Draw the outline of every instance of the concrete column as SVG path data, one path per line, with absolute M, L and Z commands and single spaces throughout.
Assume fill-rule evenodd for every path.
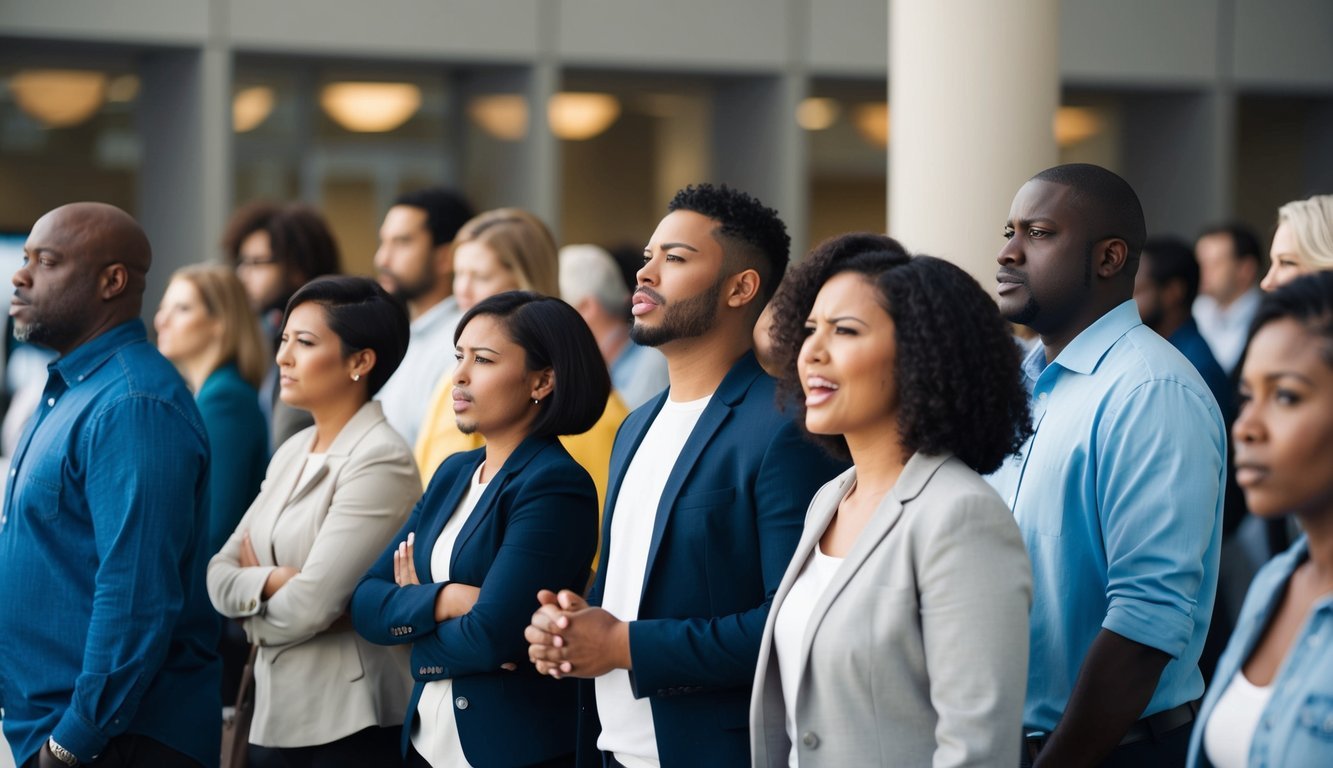
M 1059 100 L 1059 0 L 1017 0 L 1001 3 L 984 0 L 890 0 L 889 91 L 891 130 L 889 153 L 889 231 L 911 250 L 947 258 L 967 270 L 989 289 L 993 287 L 1001 231 L 1014 194 L 1025 180 L 1058 160 L 1051 123 Z
M 153 52 L 142 57 L 140 67 L 142 86 L 139 97 L 138 118 L 143 157 L 139 182 L 139 219 L 149 237 L 155 258 L 147 280 L 143 317 L 151 320 L 171 273 L 180 266 L 215 259 L 232 194 L 231 54 L 223 46 L 210 44 L 200 49 Z

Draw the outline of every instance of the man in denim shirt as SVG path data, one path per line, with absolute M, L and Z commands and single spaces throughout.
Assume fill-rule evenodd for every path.
M 39 407 L 20 441 L 8 476 L 0 526 L 0 692 L 6 735 L 21 766 L 98 765 L 213 766 L 219 757 L 219 668 L 213 648 L 219 627 L 204 590 L 208 444 L 199 414 L 181 376 L 148 342 L 139 315 L 151 253 L 144 231 L 125 212 L 101 203 L 78 203 L 57 208 L 37 221 L 27 242 L 10 309 L 17 337 L 57 351 Z

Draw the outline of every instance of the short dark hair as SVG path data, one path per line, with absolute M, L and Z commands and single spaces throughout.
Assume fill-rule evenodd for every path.
M 744 192 L 722 185 L 702 183 L 688 186 L 677 192 L 668 205 L 668 212 L 683 210 L 698 213 L 719 223 L 715 236 L 722 245 L 728 268 L 741 269 L 753 268 L 760 274 L 760 309 L 771 299 L 786 270 L 789 259 L 790 238 L 778 213 Z
M 227 225 L 222 242 L 223 249 L 233 267 L 238 263 L 240 246 L 248 236 L 263 229 L 269 235 L 273 257 L 287 268 L 296 270 L 307 281 L 326 275 L 338 274 L 340 270 L 339 248 L 323 216 L 314 208 L 301 203 L 278 204 L 270 202 L 260 201 L 245 205 L 234 213 Z
M 575 309 L 560 299 L 530 291 L 507 291 L 488 298 L 475 305 L 460 319 L 454 334 L 455 345 L 469 321 L 482 314 L 496 317 L 504 327 L 510 340 L 524 349 L 527 369 L 531 371 L 553 368 L 555 384 L 552 395 L 541 402 L 539 413 L 532 425 L 531 434 L 540 437 L 580 434 L 592 428 L 604 412 L 611 390 L 609 374 L 592 332 Z
M 431 235 L 432 245 L 437 247 L 453 241 L 462 225 L 475 216 L 475 212 L 470 204 L 459 193 L 444 187 L 433 187 L 402 194 L 395 199 L 393 206 L 404 206 L 416 208 L 425 212 L 427 217 L 426 226 Z
M 1162 287 L 1174 280 L 1182 281 L 1185 288 L 1184 303 L 1187 309 L 1193 302 L 1198 294 L 1200 280 L 1200 268 L 1192 248 L 1180 238 L 1168 236 L 1147 239 L 1143 248 L 1143 257 L 1148 276 L 1154 285 Z
M 1020 367 L 1020 351 L 993 300 L 968 273 L 946 261 L 925 255 L 909 256 L 898 242 L 884 235 L 857 233 L 826 240 L 789 274 L 773 308 L 775 357 L 781 362 L 780 396 L 795 408 L 804 423 L 805 406 L 795 364 L 805 335 L 803 328 L 820 289 L 831 277 L 848 272 L 859 274 L 876 287 L 880 301 L 894 323 L 896 358 L 893 374 L 898 400 L 898 432 L 902 446 L 907 453 L 951 453 L 980 474 L 996 470 L 1007 456 L 1018 450 L 1031 432 L 1027 394 Z M 840 435 L 810 435 L 835 457 L 850 458 L 845 438 Z
M 1204 237 L 1216 235 L 1224 235 L 1230 238 L 1233 249 L 1233 258 L 1238 261 L 1249 259 L 1262 266 L 1264 256 L 1261 251 L 1259 240 L 1254 230 L 1239 222 L 1224 222 L 1207 227 L 1201 231 L 1196 241 Z
M 1089 213 L 1093 216 L 1094 240 L 1118 238 L 1126 242 L 1128 253 L 1126 270 L 1131 281 L 1146 237 L 1146 224 L 1140 200 L 1129 183 L 1113 172 L 1100 166 L 1084 163 L 1073 163 L 1049 168 L 1035 175 L 1032 179 L 1069 186 L 1076 191 L 1076 200 L 1090 206 Z
M 1310 333 L 1323 339 L 1323 360 L 1333 368 L 1333 271 L 1322 271 L 1300 277 L 1264 295 L 1250 327 L 1247 348 L 1257 334 L 1265 325 L 1284 319 L 1292 319 L 1304 326 Z
M 375 352 L 376 362 L 367 377 L 369 395 L 373 396 L 396 371 L 406 352 L 410 337 L 410 323 L 404 303 L 386 291 L 375 281 L 364 277 L 340 276 L 327 276 L 310 281 L 295 292 L 288 302 L 283 320 L 284 330 L 293 310 L 302 304 L 312 302 L 323 306 L 329 328 L 339 337 L 345 357 L 365 349 Z

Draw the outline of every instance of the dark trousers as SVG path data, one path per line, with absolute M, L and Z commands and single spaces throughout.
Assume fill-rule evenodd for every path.
M 575 763 L 573 754 L 535 764 L 528 768 L 573 768 Z M 406 768 L 432 768 L 429 762 L 417 752 L 413 745 L 409 744 L 408 753 L 405 763 Z
M 1180 768 L 1185 765 L 1191 733 L 1195 723 L 1190 722 L 1153 738 L 1117 746 L 1101 764 L 1102 768 Z M 1032 762 L 1026 742 L 1020 762 L 1020 768 L 1031 768 Z
M 193 759 L 151 738 L 138 734 L 124 734 L 110 740 L 96 760 L 85 764 L 93 768 L 137 768 L 141 766 L 152 766 L 156 768 L 202 768 L 201 764 Z M 23 768 L 37 768 L 41 751 L 25 762 Z
M 248 768 L 397 768 L 403 764 L 399 750 L 401 727 L 378 728 L 371 727 L 330 743 L 306 747 L 284 748 L 269 748 L 250 744 L 248 751 Z

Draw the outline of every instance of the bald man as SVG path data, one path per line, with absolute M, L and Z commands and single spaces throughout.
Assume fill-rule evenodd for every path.
M 124 211 L 99 203 L 76 203 L 52 210 L 36 222 L 25 246 L 10 309 L 17 338 L 52 348 L 57 353 L 38 409 L 20 441 L 8 475 L 0 526 L 0 689 L 5 734 L 20 766 L 216 766 L 219 753 L 219 666 L 213 649 L 219 629 L 204 588 L 208 442 L 193 398 L 175 369 L 149 344 L 139 315 L 152 252 L 142 228 Z

